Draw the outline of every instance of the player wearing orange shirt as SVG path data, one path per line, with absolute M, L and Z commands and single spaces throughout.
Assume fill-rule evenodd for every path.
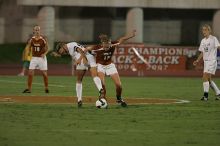
M 24 90 L 23 93 L 31 93 L 33 76 L 34 76 L 34 70 L 37 69 L 41 70 L 41 71 L 43 75 L 44 82 L 45 88 L 45 93 L 49 93 L 48 86 L 47 64 L 47 60 L 46 55 L 48 51 L 48 44 L 46 38 L 41 35 L 40 30 L 40 26 L 35 26 L 33 29 L 34 35 L 29 41 L 27 45 L 28 48 L 32 48 L 33 49 L 29 50 L 29 53 L 32 53 L 32 58 L 30 62 L 28 77 L 28 85 L 27 89 Z
M 126 107 L 127 105 L 125 101 L 123 100 L 121 95 L 122 93 L 122 87 L 119 75 L 117 69 L 115 65 L 112 61 L 112 57 L 114 53 L 115 49 L 117 49 L 117 46 L 129 39 L 134 37 L 136 32 L 135 29 L 132 33 L 126 36 L 122 37 L 116 41 L 114 41 L 112 42 L 110 38 L 106 35 L 99 35 L 101 43 L 102 44 L 89 47 L 86 49 L 95 53 L 96 59 L 98 75 L 102 82 L 103 88 L 105 92 L 105 96 L 106 94 L 105 81 L 105 75 L 109 75 L 112 79 L 115 85 L 116 89 L 116 94 L 117 102 L 121 104 L 122 107 Z

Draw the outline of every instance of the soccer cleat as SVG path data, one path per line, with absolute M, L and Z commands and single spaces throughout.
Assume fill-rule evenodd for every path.
M 215 99 L 216 100 L 220 100 L 220 94 L 218 94 Z
M 99 94 L 99 99 L 104 98 L 105 98 L 104 91 L 103 89 L 100 89 Z
M 30 93 L 32 92 L 28 89 L 26 89 L 21 93 Z
M 82 106 L 82 101 L 80 101 L 82 100 L 78 101 L 78 108 L 81 108 Z
M 49 93 L 49 90 L 47 89 L 45 89 L 45 93 Z
M 208 100 L 208 97 L 203 96 L 201 99 L 201 100 L 206 101 Z
M 117 103 L 121 104 L 122 107 L 127 107 L 127 103 L 121 99 L 120 99 L 116 101 Z

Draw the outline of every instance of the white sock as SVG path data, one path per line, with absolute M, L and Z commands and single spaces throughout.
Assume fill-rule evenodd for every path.
M 93 80 L 95 84 L 99 91 L 102 89 L 102 84 L 100 78 L 96 76 L 96 77 L 93 78 Z
M 76 94 L 79 102 L 80 101 L 82 100 L 82 83 L 76 83 Z
M 220 94 L 220 90 L 219 89 L 215 83 L 214 81 L 209 82 L 212 83 L 210 85 L 215 92 L 217 96 L 218 95 Z
M 208 93 L 209 91 L 209 82 L 207 81 L 208 82 L 203 82 L 203 86 L 204 92 Z

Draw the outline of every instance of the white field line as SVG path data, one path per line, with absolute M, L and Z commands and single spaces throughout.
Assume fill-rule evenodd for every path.
M 1 83 L 5 83 L 18 84 L 25 84 L 25 82 L 17 81 L 1 80 L 0 81 Z M 65 88 L 66 86 L 54 84 L 49 84 L 49 86 L 58 87 L 60 87 Z M 42 83 L 32 83 L 32 84 L 41 86 L 45 84 Z
M 169 100 L 177 100 L 175 102 L 163 103 L 133 103 L 128 105 L 138 105 L 153 104 L 179 104 L 188 103 L 192 102 L 188 100 L 176 99 L 170 99 L 156 98 L 132 98 L 133 99 L 141 99 L 139 100 L 143 99 L 144 100 L 149 99 L 153 99 L 166 100 L 164 101 Z M 131 98 L 132 97 L 130 97 L 127 99 Z
M 191 101 L 187 100 L 178 100 L 178 101 L 174 103 L 189 103 Z
M 187 100 L 183 100 L 175 99 L 177 100 L 176 102 L 164 103 L 130 103 L 127 105 L 162 105 L 177 104 L 183 104 L 192 102 Z M 76 103 L 28 103 L 31 104 L 45 105 L 49 104 L 58 105 L 71 105 Z M 0 99 L 0 103 L 16 103 L 9 97 L 5 98 Z M 85 105 L 91 105 L 95 103 L 93 103 L 82 103 Z M 112 103 L 109 105 L 119 105 L 116 103 Z M 135 98 L 138 99 L 147 99 L 145 98 Z M 32 96 L 31 94 L 30 96 Z

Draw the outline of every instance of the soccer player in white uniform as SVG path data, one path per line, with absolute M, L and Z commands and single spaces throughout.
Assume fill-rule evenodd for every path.
M 217 49 L 220 48 L 220 46 L 219 42 L 215 36 L 211 35 L 211 27 L 208 25 L 204 25 L 202 28 L 202 32 L 204 37 L 201 42 L 200 44 L 199 51 L 201 52 L 198 58 L 193 63 L 193 65 L 197 65 L 201 58 L 203 58 L 204 63 L 203 80 L 203 84 L 204 94 L 201 100 L 208 100 L 208 96 L 209 88 L 210 87 L 215 91 L 216 95 L 217 95 L 216 100 L 219 100 L 220 94 L 220 90 L 212 79 L 211 76 L 215 74 L 217 67 Z
M 99 91 L 99 98 L 103 98 L 104 96 L 104 92 L 102 88 L 102 84 L 100 79 L 97 75 L 97 67 L 95 59 L 93 55 L 87 52 L 87 53 L 82 52 L 85 50 L 84 46 L 81 45 L 75 42 L 71 42 L 66 44 L 62 43 L 59 44 L 58 43 L 56 52 L 53 52 L 52 55 L 57 56 L 62 55 L 69 54 L 76 63 L 77 64 L 76 69 L 77 78 L 76 85 L 76 91 L 78 102 L 78 107 L 81 107 L 82 105 L 82 81 L 85 74 L 88 69 L 89 69 L 94 82 L 96 86 Z

